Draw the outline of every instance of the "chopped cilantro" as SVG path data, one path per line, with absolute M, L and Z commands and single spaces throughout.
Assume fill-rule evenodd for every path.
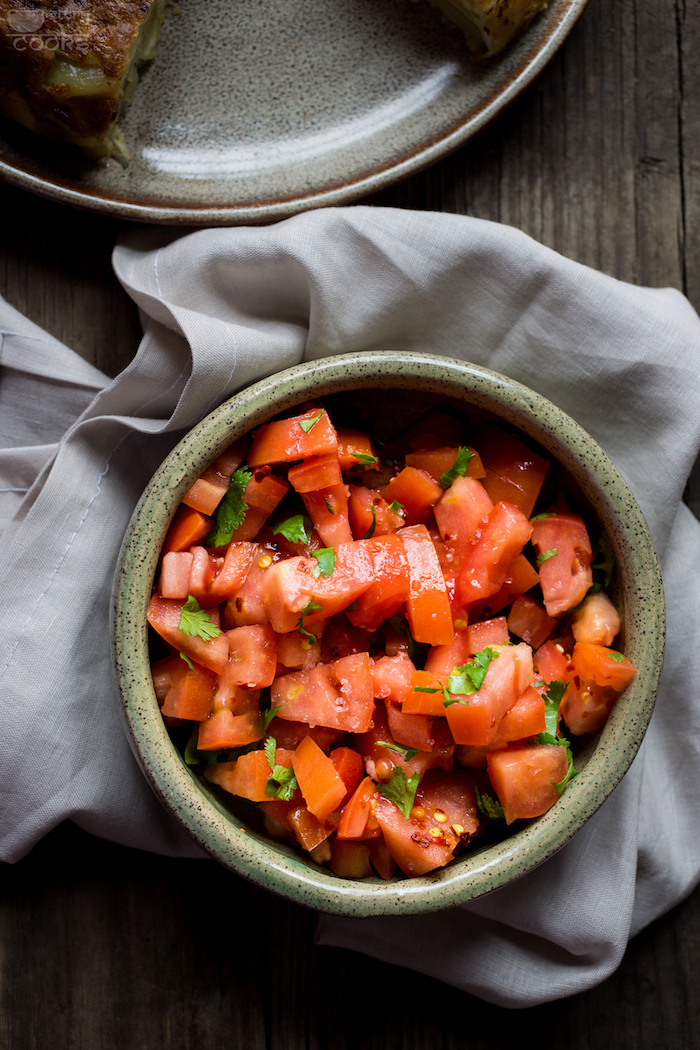
M 202 763 L 209 765 L 216 764 L 222 755 L 226 757 L 229 752 L 211 751 L 201 751 L 197 749 L 198 726 L 188 740 L 183 755 L 184 760 L 187 765 L 192 766 Z
M 329 514 L 335 515 L 336 511 L 332 501 L 329 496 L 323 496 L 324 503 Z
M 352 454 L 353 458 L 357 460 L 359 466 L 364 466 L 369 467 L 380 464 L 376 456 L 368 453 L 363 453 L 353 452 Z
M 418 754 L 420 749 L 407 747 L 400 745 L 393 741 L 389 742 L 383 741 L 377 741 L 377 746 L 383 747 L 393 751 L 397 754 L 401 756 L 407 761 L 409 761 Z
M 480 792 L 477 786 L 475 787 L 478 807 L 482 814 L 489 819 L 496 820 L 503 820 L 505 815 L 503 808 L 498 801 L 488 794 Z
M 488 647 L 475 654 L 467 664 L 454 668 L 448 677 L 447 687 L 450 693 L 456 695 L 470 695 L 478 691 L 482 685 L 490 663 L 500 655 L 492 648 Z
M 298 785 L 293 769 L 276 763 L 276 739 L 271 736 L 265 740 L 264 751 L 271 773 L 265 787 L 266 795 L 286 801 L 291 800 Z
M 316 644 L 317 639 L 316 636 L 305 628 L 304 623 L 306 617 L 309 612 L 320 610 L 323 606 L 313 600 L 315 599 L 310 599 L 306 604 L 302 610 L 300 618 L 296 626 L 296 629 L 310 640 L 312 645 Z
M 413 773 L 408 780 L 402 767 L 396 767 L 392 778 L 388 781 L 377 785 L 378 792 L 395 804 L 405 818 L 409 820 L 420 778 L 418 773 Z
M 404 516 L 405 514 L 405 509 L 403 505 L 398 501 L 392 501 L 388 506 L 388 510 L 397 515 Z
M 304 420 L 301 420 L 299 424 L 304 433 L 308 434 L 315 425 L 322 417 L 324 413 L 321 409 L 317 415 Z
M 316 550 L 312 552 L 312 556 L 317 560 L 317 564 L 314 568 L 312 574 L 317 580 L 322 574 L 325 578 L 331 576 L 334 570 L 336 562 L 336 553 L 333 547 Z
M 193 596 L 189 595 L 182 609 L 179 624 L 179 629 L 189 636 L 196 636 L 206 641 L 214 639 L 222 633 L 219 627 L 214 624 L 206 611 L 202 610 L 198 602 Z
M 376 510 L 374 501 L 371 501 L 371 507 L 372 521 L 363 538 L 363 539 L 367 539 L 371 538 L 375 531 L 376 527 Z
M 548 511 L 535 515 L 529 519 L 531 523 L 534 523 L 545 520 L 550 517 L 554 516 L 554 512 Z
M 309 518 L 303 514 L 297 514 L 279 523 L 273 527 L 272 531 L 275 535 L 280 534 L 291 543 L 298 543 L 307 544 L 310 539 L 313 526 Z
M 557 727 L 560 705 L 567 687 L 567 683 L 557 680 L 553 680 L 544 694 L 545 704 L 545 710 L 546 732 L 538 734 L 536 739 L 539 744 L 556 745 L 566 748 L 568 760 L 568 766 L 566 774 L 562 781 L 553 784 L 558 794 L 562 793 L 568 783 L 577 773 L 573 764 L 573 758 L 568 739 L 557 732 Z
M 207 545 L 211 547 L 222 547 L 229 543 L 235 530 L 241 525 L 245 517 L 248 505 L 244 498 L 245 490 L 252 476 L 252 471 L 244 467 L 240 467 L 231 477 L 227 492 L 219 504 L 214 516 L 214 526 L 206 541 Z
M 623 654 L 619 653 L 612 653 L 611 655 L 611 659 L 617 662 L 621 662 L 625 659 L 624 658 Z
M 594 552 L 594 559 L 591 566 L 592 570 L 597 571 L 603 574 L 605 587 L 609 586 L 615 564 L 615 557 L 610 543 L 605 535 L 601 535 L 596 542 Z
M 186 663 L 190 670 L 194 670 L 194 666 L 192 661 L 188 655 L 182 652 L 179 652 L 179 657 Z
M 271 722 L 277 715 L 279 707 L 284 706 L 284 704 L 278 704 L 267 709 L 261 712 L 262 725 L 264 734 L 267 730 Z
M 551 550 L 544 551 L 538 554 L 536 561 L 538 567 L 548 560 L 556 556 L 557 554 L 557 549 L 549 549 Z
M 465 446 L 460 446 L 458 452 L 456 460 L 453 466 L 442 474 L 439 480 L 440 487 L 444 489 L 448 489 L 457 477 L 465 477 L 470 462 L 474 455 L 472 451 Z

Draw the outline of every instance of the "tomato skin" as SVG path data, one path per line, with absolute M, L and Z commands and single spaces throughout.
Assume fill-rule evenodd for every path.
M 622 692 L 632 680 L 636 673 L 636 669 L 629 659 L 619 652 L 604 646 L 580 642 L 575 643 L 572 655 L 573 674 L 578 675 L 585 680 L 591 680 L 600 686 L 612 688 L 618 692 Z
M 413 467 L 405 467 L 380 492 L 387 504 L 398 502 L 403 508 L 406 525 L 424 524 L 430 519 L 433 508 L 442 495 L 443 491 L 438 483 L 426 472 Z
M 454 638 L 451 610 L 444 579 L 430 535 L 424 525 L 416 525 L 402 529 L 399 535 L 403 544 L 408 566 L 409 582 L 409 594 L 407 604 L 407 616 L 412 636 L 416 641 L 434 645 L 451 644 Z
M 468 476 L 456 478 L 450 487 L 442 495 L 434 507 L 434 515 L 441 536 L 446 546 L 453 571 L 459 572 L 466 552 L 479 529 L 483 527 L 494 504 L 480 481 Z
M 162 553 L 188 551 L 192 546 L 201 542 L 209 535 L 213 524 L 211 519 L 203 514 L 184 505 L 180 505 L 174 516 L 165 539 Z
M 376 817 L 390 853 L 400 869 L 408 876 L 419 876 L 445 866 L 453 858 L 455 850 L 477 833 L 480 824 L 474 782 L 466 772 L 460 769 L 447 775 L 441 771 L 432 771 L 426 774 L 417 792 L 411 815 L 407 821 L 395 804 L 381 796 L 377 802 Z
M 307 736 L 299 744 L 292 756 L 292 765 L 303 797 L 308 809 L 319 821 L 324 822 L 340 805 L 347 793 L 345 782 L 338 772 L 332 759 L 324 753 L 311 737 Z
M 265 424 L 254 432 L 247 460 L 249 467 L 254 468 L 271 464 L 277 464 L 299 460 L 328 453 L 335 453 L 338 447 L 338 437 L 326 411 L 314 408 L 293 417 Z M 306 432 L 301 424 L 307 423 L 318 415 L 318 420 Z
M 377 630 L 382 623 L 399 611 L 408 598 L 409 592 L 409 575 L 408 564 L 404 547 L 399 534 L 389 534 L 370 538 L 364 541 L 372 561 L 372 583 L 358 596 L 356 608 L 347 610 L 347 617 L 354 626 L 362 627 L 370 631 Z
M 513 434 L 495 425 L 487 425 L 478 430 L 475 441 L 480 450 L 485 472 L 484 485 L 494 502 L 504 500 L 517 506 L 528 519 L 531 515 L 549 468 L 549 462 L 527 447 Z
M 167 661 L 169 680 L 169 686 L 160 710 L 165 716 L 200 722 L 205 720 L 210 713 L 217 684 L 217 675 L 212 671 L 197 664 L 191 668 L 177 655 Z
M 538 553 L 538 558 L 551 552 L 556 552 L 539 564 L 539 574 L 546 611 L 551 617 L 557 617 L 574 608 L 584 599 L 593 582 L 591 565 L 592 549 L 589 536 L 582 518 L 578 515 L 561 513 L 551 515 L 533 525 L 532 542 Z
M 509 567 L 531 536 L 533 527 L 526 517 L 516 506 L 503 502 L 498 502 L 489 513 L 487 521 L 479 531 L 464 558 L 463 564 L 455 585 L 455 595 L 462 606 L 467 607 L 496 593 L 504 583 Z
M 553 785 L 560 782 L 565 778 L 568 768 L 568 757 L 565 748 L 557 745 L 525 745 L 509 747 L 490 752 L 487 759 L 488 774 L 499 801 L 504 810 L 506 823 L 510 825 L 514 820 L 534 818 L 547 812 L 556 802 L 559 796 Z

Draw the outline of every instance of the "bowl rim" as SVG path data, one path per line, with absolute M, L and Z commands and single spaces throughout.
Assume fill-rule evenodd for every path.
M 138 763 L 159 800 L 204 851 L 237 874 L 289 900 L 333 915 L 360 916 L 427 913 L 462 904 L 498 889 L 539 866 L 561 849 L 598 809 L 620 781 L 636 756 L 652 713 L 662 667 L 665 638 L 665 612 L 660 568 L 649 529 L 633 494 L 608 456 L 583 428 L 548 399 L 506 376 L 469 362 L 418 351 L 375 350 L 354 352 L 303 362 L 261 380 L 239 391 L 199 422 L 176 445 L 145 488 L 127 528 L 117 562 L 112 593 L 110 635 L 114 679 L 126 733 Z M 465 851 L 445 868 L 422 877 L 386 882 L 380 879 L 347 880 L 301 857 L 294 849 L 268 840 L 236 815 L 187 767 L 169 738 L 153 690 L 148 653 L 146 610 L 163 537 L 182 496 L 204 467 L 233 441 L 271 417 L 308 399 L 368 388 L 418 390 L 462 404 L 468 416 L 470 408 L 495 413 L 534 440 L 564 468 L 586 495 L 591 510 L 609 525 L 606 530 L 618 562 L 626 627 L 639 617 L 644 631 L 627 632 L 625 651 L 637 668 L 637 675 L 613 709 L 587 760 L 554 808 L 497 844 Z

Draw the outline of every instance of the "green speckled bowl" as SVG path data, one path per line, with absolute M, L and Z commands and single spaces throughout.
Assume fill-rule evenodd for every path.
M 207 853 L 238 874 L 293 901 L 324 912 L 358 916 L 428 912 L 456 905 L 503 887 L 549 858 L 581 828 L 620 781 L 638 750 L 653 709 L 663 659 L 665 616 L 660 570 L 647 525 L 627 485 L 602 450 L 580 426 L 544 398 L 508 378 L 473 365 L 427 354 L 385 351 L 348 354 L 298 365 L 252 386 L 230 399 L 193 429 L 171 453 L 145 490 L 127 530 L 117 567 L 113 598 L 113 662 L 128 734 L 141 768 L 162 803 Z M 516 426 L 542 446 L 585 513 L 602 523 L 618 559 L 614 597 L 622 616 L 622 647 L 639 672 L 616 704 L 603 731 L 576 756 L 579 772 L 554 808 L 498 844 L 467 850 L 445 869 L 421 878 L 345 880 L 307 860 L 292 848 L 267 839 L 234 800 L 201 780 L 186 766 L 170 741 L 158 708 L 149 671 L 146 612 L 162 542 L 181 497 L 205 466 L 234 440 L 271 417 L 312 397 L 353 402 L 356 415 L 380 419 L 389 431 L 437 404 L 462 407 L 470 418 L 495 417 Z

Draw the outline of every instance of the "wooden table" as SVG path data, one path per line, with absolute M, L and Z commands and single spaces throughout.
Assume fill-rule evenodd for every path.
M 412 971 L 388 967 L 356 953 L 313 946 L 314 916 L 250 886 L 211 862 L 165 859 L 103 842 L 65 824 L 50 835 L 22 862 L 0 869 L 0 1046 L 9 1050 L 56 1047 L 84 1050 L 207 1050 L 224 1046 L 249 1050 L 355 1050 L 493 1048 L 522 1044 L 526 1036 L 539 1048 L 578 1050 L 613 1045 L 623 1050 L 688 1050 L 700 1046 L 700 998 L 695 994 L 700 963 L 700 891 L 634 939 L 618 971 L 598 988 L 563 1001 L 523 1011 L 497 1009 Z M 683 0 L 593 0 L 562 51 L 528 92 L 477 139 L 435 167 L 369 199 L 368 203 L 461 213 L 512 224 L 566 256 L 633 283 L 680 288 L 700 309 L 700 4 Z M 121 225 L 0 186 L 3 221 L 0 236 L 0 291 L 10 303 L 111 375 L 129 362 L 140 338 L 136 312 L 113 278 L 109 255 Z M 700 509 L 700 472 L 696 469 L 687 494 L 697 513 Z

